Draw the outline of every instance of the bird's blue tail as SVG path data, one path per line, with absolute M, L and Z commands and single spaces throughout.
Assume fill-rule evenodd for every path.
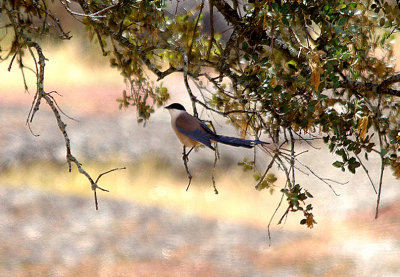
M 215 138 L 212 139 L 214 140 L 221 143 L 237 147 L 253 148 L 255 145 L 260 144 L 267 144 L 269 143 L 258 140 L 248 140 L 239 138 L 224 136 L 220 136 L 220 135 Z

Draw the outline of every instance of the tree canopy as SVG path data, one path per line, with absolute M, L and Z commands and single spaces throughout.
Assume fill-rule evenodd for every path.
M 302 223 L 312 228 L 314 221 L 311 205 L 305 201 L 313 195 L 296 182 L 296 174 L 300 166 L 295 142 L 301 140 L 311 144 L 313 139 L 322 139 L 328 149 L 340 158 L 331 165 L 342 171 L 364 170 L 368 178 L 368 156 L 377 154 L 381 164 L 379 181 L 370 179 L 377 192 L 377 217 L 384 171 L 388 167 L 396 177 L 400 179 L 400 89 L 396 86 L 400 79 L 393 53 L 392 41 L 399 29 L 400 11 L 396 3 L 388 1 L 354 1 L 254 0 L 248 1 L 198 0 L 194 6 L 184 9 L 185 1 L 139 0 L 77 0 L 60 2 L 69 14 L 85 25 L 90 37 L 98 42 L 104 56 L 108 56 L 111 66 L 119 70 L 128 85 L 119 100 L 121 107 L 135 106 L 139 121 L 148 120 L 155 108 L 164 105 L 170 97 L 168 90 L 159 83 L 150 81 L 152 75 L 161 80 L 172 73 L 180 72 L 196 117 L 200 107 L 226 117 L 243 135 L 268 136 L 276 148 L 266 153 L 272 158 L 264 172 L 255 175 L 258 190 L 270 188 L 276 179 L 269 169 L 275 164 L 285 172 L 287 184 L 281 191 L 287 205 L 286 213 L 298 210 L 304 214 Z M 45 56 L 40 45 L 40 38 L 50 33 L 61 39 L 71 39 L 70 35 L 52 10 L 53 4 L 46 0 L 2 0 L 0 8 L 2 28 L 13 35 L 10 45 L 1 44 L 1 60 L 21 61 L 29 56 L 36 62 L 37 89 L 28 122 L 32 120 L 42 100 L 46 102 L 52 109 L 65 140 L 68 164 L 74 163 L 89 179 L 95 192 L 98 186 L 72 154 L 68 135 L 58 107 L 52 94 L 45 89 Z M 246 168 L 253 168 L 254 161 L 244 160 L 241 164 Z M 321 182 L 330 182 L 321 177 Z

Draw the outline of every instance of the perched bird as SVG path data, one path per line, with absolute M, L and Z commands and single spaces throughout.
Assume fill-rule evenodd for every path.
M 212 131 L 209 127 L 197 118 L 189 114 L 181 104 L 177 103 L 174 103 L 165 107 L 169 111 L 171 118 L 171 125 L 181 143 L 183 144 L 185 154 L 185 147 L 194 147 L 200 143 L 214 150 L 215 150 L 211 143 L 214 142 L 218 142 L 237 147 L 253 148 L 256 144 L 267 144 L 269 143 L 258 140 L 249 140 L 226 136 L 218 135 Z

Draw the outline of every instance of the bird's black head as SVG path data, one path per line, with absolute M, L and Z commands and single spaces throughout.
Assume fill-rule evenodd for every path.
M 167 109 L 174 109 L 179 110 L 186 111 L 183 105 L 182 105 L 178 103 L 174 103 L 170 105 L 165 107 Z

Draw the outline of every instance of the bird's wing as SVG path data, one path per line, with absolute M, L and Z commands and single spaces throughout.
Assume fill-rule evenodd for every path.
M 199 142 L 213 149 L 210 139 L 212 138 L 212 134 L 214 134 L 208 127 L 195 117 L 187 113 L 183 113 L 177 117 L 175 122 L 177 130 L 190 138 Z
M 202 122 L 200 122 L 201 126 L 205 131 L 211 135 L 211 137 L 218 136 L 214 133 L 215 132 L 211 130 L 207 125 Z

